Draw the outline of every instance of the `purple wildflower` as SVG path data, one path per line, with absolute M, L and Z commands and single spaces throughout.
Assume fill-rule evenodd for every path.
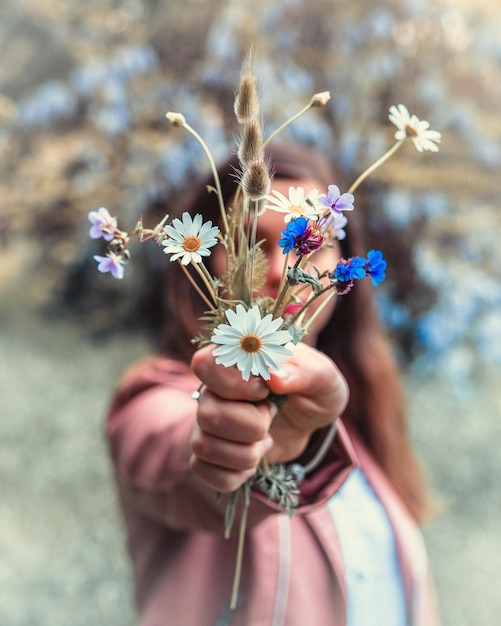
M 348 219 L 343 215 L 335 216 L 332 220 L 330 225 L 336 236 L 339 241 L 345 239 L 346 235 L 344 228 L 348 222 Z
M 93 255 L 98 265 L 97 269 L 102 273 L 110 272 L 114 278 L 118 279 L 122 279 L 124 275 L 124 261 L 123 257 L 112 252 L 108 252 L 106 256 Z
M 341 215 L 345 211 L 352 211 L 354 208 L 353 204 L 354 202 L 354 196 L 350 193 L 341 193 L 337 185 L 328 185 L 328 195 L 323 194 L 318 197 L 317 202 L 322 205 L 331 210 L 332 214 Z
M 367 264 L 366 268 L 367 272 L 371 277 L 372 282 L 374 286 L 376 286 L 385 279 L 386 276 L 385 271 L 387 267 L 387 262 L 384 260 L 382 252 L 378 250 L 370 250 L 367 254 Z
M 111 241 L 114 237 L 117 226 L 117 219 L 112 217 L 106 208 L 102 207 L 95 211 L 90 211 L 88 215 L 88 219 L 93 224 L 89 232 L 90 237 L 94 239 L 102 238 L 107 241 Z

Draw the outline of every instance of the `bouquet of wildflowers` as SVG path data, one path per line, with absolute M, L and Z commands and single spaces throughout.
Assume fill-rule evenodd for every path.
M 234 107 L 240 130 L 237 153 L 240 166 L 238 189 L 228 205 L 224 201 L 216 167 L 208 147 L 180 113 L 166 113 L 173 126 L 184 128 L 197 139 L 207 156 L 214 178 L 214 187 L 209 190 L 217 195 L 220 212 L 219 225 L 205 220 L 202 214 L 191 215 L 187 213 L 170 221 L 168 215 L 152 229 L 145 229 L 141 219 L 131 233 L 121 230 L 116 219 L 103 207 L 89 213 L 91 238 L 104 238 L 108 243 L 106 256 L 95 255 L 99 272 L 110 272 L 116 279 L 122 279 L 129 256 L 129 241 L 134 236 L 141 242 L 153 240 L 173 262 L 177 262 L 206 305 L 201 333 L 193 340 L 200 346 L 210 342 L 216 345 L 213 351 L 216 362 L 226 367 L 236 366 L 245 381 L 253 374 L 269 381 L 271 371 L 276 370 L 291 353 L 286 344 L 299 343 L 329 298 L 347 294 L 358 280 L 369 278 L 376 287 L 385 277 L 386 263 L 380 250 L 369 250 L 365 257 L 340 258 L 334 267 L 321 271 L 314 265 L 314 252 L 344 238 L 349 213 L 354 210 L 354 193 L 363 180 L 396 152 L 407 139 L 411 139 L 418 151 L 437 151 L 442 136 L 409 112 L 403 104 L 390 107 L 389 119 L 396 126 L 395 143 L 383 156 L 360 175 L 347 191 L 342 193 L 334 182 L 325 189 L 306 192 L 302 187 L 290 187 L 288 196 L 272 189 L 272 178 L 265 157 L 266 146 L 284 128 L 312 108 L 324 106 L 330 99 L 329 92 L 316 93 L 302 110 L 268 137 L 264 139 L 257 83 L 252 64 L 249 59 L 244 65 Z M 269 466 L 264 457 L 256 475 L 231 496 L 227 509 L 226 535 L 232 527 L 237 499 L 242 495 L 244 504 L 240 533 L 243 539 L 250 488 L 261 489 L 291 515 L 298 503 L 299 485 L 306 471 L 316 465 L 331 441 L 329 436 L 309 468 L 298 466 Z M 267 273 L 266 256 L 256 235 L 259 218 L 264 211 L 277 211 L 284 215 L 283 230 L 277 234 L 277 245 L 282 248 L 284 263 L 282 278 L 276 297 L 261 296 Z M 220 277 L 212 275 L 205 262 L 216 246 L 224 246 L 226 269 Z M 236 601 L 241 551 L 238 560 L 232 606 Z M 314 301 L 316 305 L 313 315 L 307 315 Z M 269 397 L 278 404 L 286 399 Z

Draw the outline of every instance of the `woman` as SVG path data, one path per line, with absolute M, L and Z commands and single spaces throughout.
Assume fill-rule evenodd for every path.
M 175 263 L 170 263 L 166 277 L 166 321 L 162 356 L 153 357 L 132 367 L 123 379 L 111 407 L 107 430 L 126 524 L 142 626 L 271 625 L 430 626 L 436 623 L 424 551 L 417 526 L 427 515 L 427 500 L 418 466 L 407 435 L 398 371 L 374 310 L 370 281 L 360 281 L 349 294 L 338 298 L 330 310 L 317 318 L 311 332 L 267 384 L 255 376 L 246 383 L 236 369 L 215 365 L 211 345 L 196 351 L 190 340 L 197 334 L 204 306 Z M 229 605 L 237 547 L 236 531 L 228 540 L 223 537 L 224 514 L 228 496 L 253 474 L 263 454 L 272 463 L 310 463 L 334 422 L 338 431 L 322 460 L 301 484 L 300 505 L 291 519 L 257 491 L 252 493 L 238 605 L 231 611 Z M 275 147 L 269 151 L 276 190 L 292 185 L 325 190 L 336 180 L 322 157 L 301 147 Z M 270 268 L 265 291 L 274 292 L 283 260 L 279 259 L 277 214 L 269 210 L 259 218 Z M 332 266 L 340 252 L 345 258 L 362 253 L 354 213 L 339 251 L 327 250 L 315 263 Z M 191 201 L 192 212 L 202 212 L 205 220 L 217 221 L 217 200 L 203 188 Z M 234 161 L 219 170 L 226 200 L 235 193 Z M 270 391 L 289 397 L 279 410 L 266 399 Z M 214 253 L 210 258 L 213 272 L 221 271 L 221 259 Z M 198 400 L 191 393 L 203 383 L 203 390 Z

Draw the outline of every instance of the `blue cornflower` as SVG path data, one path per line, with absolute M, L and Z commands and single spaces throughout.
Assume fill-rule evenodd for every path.
M 299 217 L 292 220 L 287 224 L 285 231 L 281 231 L 282 238 L 279 240 L 278 245 L 283 248 L 283 254 L 286 254 L 294 249 L 297 238 L 303 235 L 308 227 L 308 219 L 303 217 Z
M 348 265 L 340 262 L 336 267 L 333 273 L 333 277 L 337 280 L 341 282 L 349 282 L 351 279 L 350 270 Z
M 360 280 L 366 277 L 366 269 L 367 260 L 362 257 L 354 257 L 347 260 L 340 260 L 333 273 L 334 278 L 341 282 L 348 282 L 351 280 Z
M 376 286 L 385 279 L 386 276 L 385 271 L 387 267 L 387 262 L 384 260 L 382 252 L 378 250 L 370 250 L 367 254 L 367 273 L 370 275 L 373 285 Z

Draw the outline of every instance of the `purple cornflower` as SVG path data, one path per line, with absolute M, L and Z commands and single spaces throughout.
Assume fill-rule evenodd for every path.
M 94 239 L 102 238 L 107 241 L 111 241 L 114 237 L 117 226 L 117 219 L 111 216 L 107 209 L 102 207 L 95 211 L 90 211 L 88 215 L 88 219 L 93 224 L 89 232 L 90 237 Z
M 367 272 L 371 277 L 372 282 L 374 286 L 376 286 L 385 279 L 386 276 L 385 271 L 387 267 L 387 262 L 384 260 L 382 252 L 378 250 L 370 250 L 367 254 L 367 264 L 366 268 Z
M 335 215 L 330 223 L 330 225 L 335 234 L 337 239 L 341 240 L 345 239 L 346 235 L 344 228 L 348 222 L 348 219 L 343 215 Z
M 304 233 L 300 236 L 296 238 L 296 243 L 295 247 L 297 256 L 304 256 L 314 251 L 319 249 L 322 245 L 323 241 L 323 236 L 313 231 L 309 226 Z
M 317 198 L 317 202 L 322 205 L 331 210 L 332 213 L 338 215 L 342 215 L 343 211 L 352 211 L 354 208 L 353 204 L 354 202 L 354 196 L 350 193 L 341 193 L 337 185 L 328 185 L 328 195 L 322 194 Z
M 124 275 L 124 261 L 123 257 L 112 252 L 108 252 L 106 256 L 94 255 L 93 259 L 94 258 L 98 264 L 97 268 L 99 272 L 104 273 L 110 272 L 114 278 L 118 279 L 122 279 Z
M 333 277 L 340 282 L 348 282 L 351 280 L 360 280 L 366 277 L 367 274 L 366 269 L 366 259 L 362 257 L 353 257 L 349 259 L 340 259 L 333 273 Z

